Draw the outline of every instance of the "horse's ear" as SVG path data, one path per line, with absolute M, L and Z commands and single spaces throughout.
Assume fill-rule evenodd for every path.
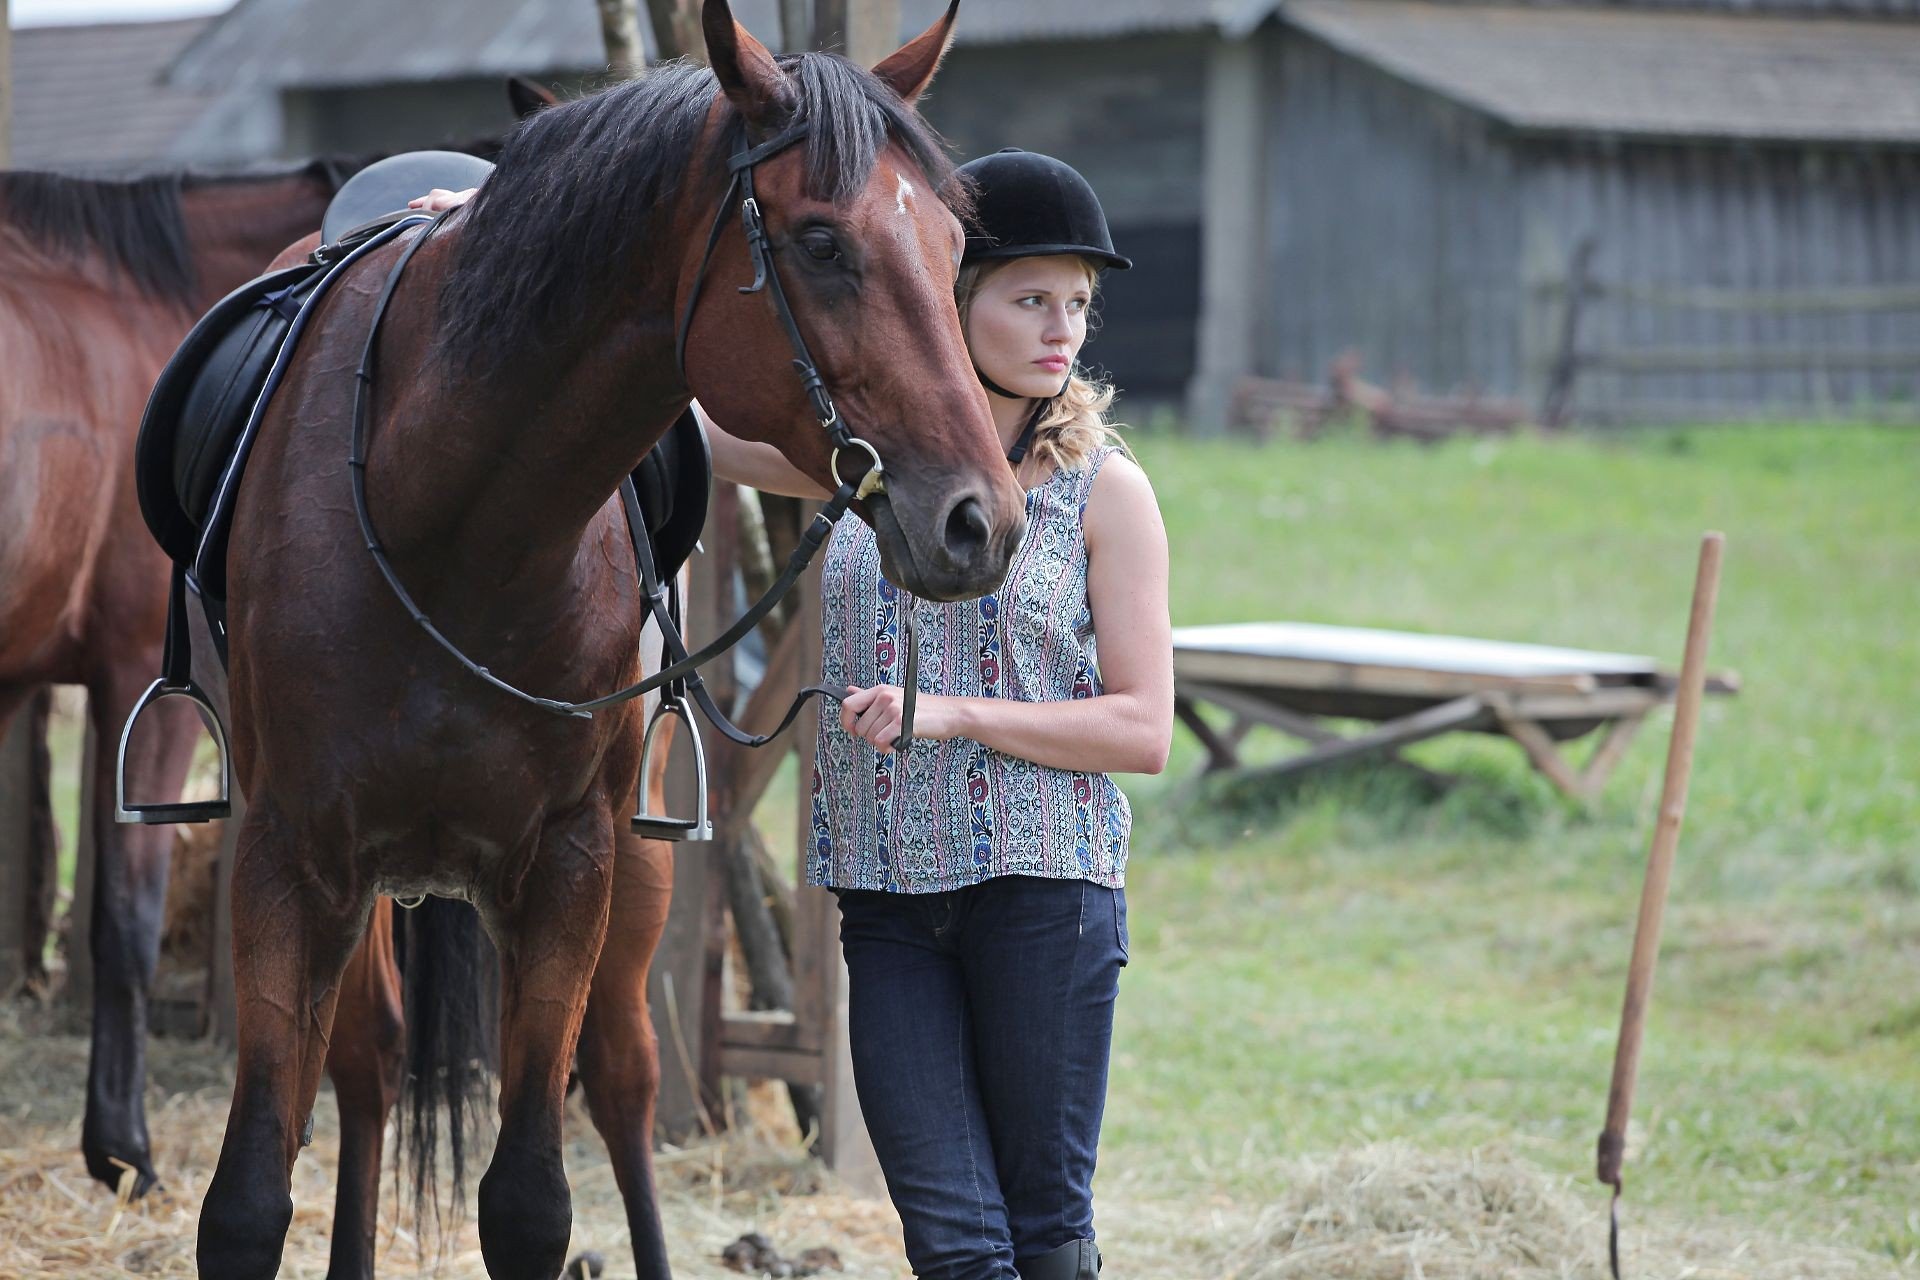
M 931 81 L 950 43 L 960 0 L 950 0 L 946 13 L 921 35 L 873 67 L 875 75 L 894 89 L 903 101 L 912 105 Z
M 734 19 L 727 0 L 705 0 L 702 23 L 710 63 L 725 94 L 750 125 L 760 129 L 774 129 L 786 124 L 797 104 L 796 95 L 788 79 L 775 62 L 772 54 Z
M 544 109 L 558 104 L 558 97 L 551 90 L 524 76 L 513 75 L 508 78 L 508 95 L 516 120 L 523 120 Z

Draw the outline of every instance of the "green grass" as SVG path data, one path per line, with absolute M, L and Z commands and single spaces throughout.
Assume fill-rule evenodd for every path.
M 1711 661 L 1744 677 L 1741 696 L 1710 701 L 1703 721 L 1635 1110 L 1629 1189 L 1642 1202 L 1916 1261 L 1920 1254 L 1920 579 L 1920 435 L 1850 427 L 1642 432 L 1613 436 L 1385 447 L 1353 439 L 1259 447 L 1148 436 L 1136 442 L 1168 516 L 1175 624 L 1280 619 L 1434 631 L 1653 654 L 1678 665 L 1700 532 L 1723 529 L 1729 539 Z M 1380 769 L 1310 782 L 1283 797 L 1193 781 L 1201 755 L 1183 729 L 1167 775 L 1126 781 L 1139 815 L 1129 887 L 1134 949 L 1120 1007 L 1105 1162 L 1161 1169 L 1165 1184 L 1260 1202 L 1281 1158 L 1395 1136 L 1442 1150 L 1501 1140 L 1557 1173 L 1590 1177 L 1669 716 L 1639 738 L 1600 801 L 1584 813 L 1560 800 L 1507 741 L 1463 735 L 1415 747 L 1411 758 L 1465 778 L 1437 802 Z

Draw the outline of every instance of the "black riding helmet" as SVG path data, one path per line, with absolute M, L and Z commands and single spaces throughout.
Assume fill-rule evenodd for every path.
M 974 186 L 975 224 L 966 240 L 964 260 L 970 262 L 1033 256 L 1080 255 L 1108 268 L 1128 269 L 1133 263 L 1115 251 L 1101 204 L 1088 182 L 1072 167 L 1055 158 L 1014 148 L 1008 148 L 963 164 L 956 170 Z

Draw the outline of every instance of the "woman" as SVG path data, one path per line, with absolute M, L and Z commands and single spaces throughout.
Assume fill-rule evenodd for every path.
M 823 571 L 823 681 L 848 690 L 837 720 L 823 717 L 815 775 L 809 879 L 840 896 L 856 1087 L 917 1276 L 972 1280 L 1090 1280 L 1098 1273 L 1091 1195 L 1119 970 L 1126 962 L 1125 862 L 1131 814 L 1109 772 L 1159 772 L 1171 738 L 1173 704 L 1165 532 L 1148 479 L 1102 420 L 1113 393 L 1075 373 L 1099 270 L 1131 265 L 1114 250 L 1097 198 L 1078 173 L 1052 158 L 1009 149 L 961 167 L 976 189 L 978 233 L 969 237 L 956 291 L 966 339 L 1015 472 L 1028 491 L 1028 532 L 1000 592 L 977 602 L 918 602 L 883 580 L 871 527 L 843 520 L 828 546 Z M 709 423 L 717 475 L 778 493 L 825 496 L 772 448 L 735 439 Z M 915 609 L 922 652 L 913 744 L 901 758 L 891 751 L 902 722 L 900 611 Z
M 960 167 L 975 189 L 977 217 L 955 288 L 968 345 L 1014 471 L 1027 491 L 1027 533 L 999 593 L 951 605 L 917 600 L 881 578 L 875 534 L 863 521 L 842 520 L 828 545 L 823 570 L 823 682 L 848 690 L 837 718 L 823 715 L 812 789 L 813 835 L 807 878 L 840 898 L 856 1088 L 917 1277 L 955 1280 L 1093 1280 L 1099 1270 L 1091 1196 L 1119 972 L 1128 959 L 1124 879 L 1131 811 L 1109 773 L 1161 771 L 1171 736 L 1173 705 L 1165 530 L 1148 480 L 1102 417 L 1114 393 L 1075 371 L 1100 270 L 1132 265 L 1114 250 L 1100 204 L 1084 178 L 1060 160 L 1010 149 Z M 772 447 L 739 439 L 706 422 L 720 478 L 791 496 L 826 496 Z M 920 692 L 909 750 L 892 750 L 902 724 L 902 610 L 914 609 L 921 647 Z M 439 192 L 418 203 L 438 208 L 462 198 Z

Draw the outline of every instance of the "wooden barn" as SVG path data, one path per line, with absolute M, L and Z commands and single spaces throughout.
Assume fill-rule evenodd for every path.
M 1475 386 L 1542 405 L 1557 396 L 1587 421 L 1874 413 L 1914 417 L 1920 384 L 1920 21 L 1912 4 L 1873 4 L 1871 17 L 1815 1 L 1757 14 L 1749 4 L 1527 6 L 1394 0 L 1289 0 L 1263 54 L 1266 181 L 1256 367 L 1273 374 L 1318 375 L 1344 349 L 1357 349 L 1377 378 L 1405 374 L 1432 388 Z
M 1340 353 L 1356 351 L 1373 381 L 1406 378 L 1430 390 L 1476 389 L 1590 421 L 1845 414 L 1920 417 L 1920 0 L 1668 0 L 1635 4 L 1364 0 L 967 0 L 956 48 L 925 109 L 966 157 L 1014 144 L 1062 155 L 1092 179 L 1137 270 L 1109 275 L 1105 331 L 1088 351 L 1126 390 L 1128 417 L 1175 405 L 1200 430 L 1223 424 L 1235 385 L 1248 373 L 1320 380 Z M 603 66 L 595 8 L 583 0 L 468 0 L 460 5 L 394 5 L 381 0 L 243 0 L 187 43 L 168 76 L 181 89 L 268 92 L 272 142 L 249 141 L 259 155 L 386 149 L 499 130 L 509 120 L 500 79 L 514 71 L 577 87 Z M 779 32 L 777 0 L 737 0 L 741 19 L 770 40 Z M 941 0 L 898 0 L 903 34 L 929 22 Z
M 1104 0 L 1098 4 L 966 0 L 957 43 L 924 108 L 965 158 L 1014 144 L 1059 155 L 1083 170 L 1102 194 L 1117 241 L 1138 260 L 1135 271 L 1110 276 L 1106 310 L 1116 323 L 1089 348 L 1089 359 L 1113 371 L 1132 403 L 1179 404 L 1193 375 L 1200 303 L 1199 260 L 1206 184 L 1201 144 L 1207 125 L 1209 69 L 1220 48 L 1257 26 L 1274 4 L 1224 5 L 1215 0 Z M 466 0 L 460 5 L 393 5 L 385 0 L 243 0 L 188 48 L 171 73 L 175 82 L 202 87 L 252 84 L 277 88 L 285 129 L 276 149 L 283 155 L 421 145 L 503 127 L 509 121 L 501 77 L 520 72 L 571 87 L 587 83 L 605 65 L 595 7 L 586 0 Z M 776 0 L 735 0 L 735 13 L 771 44 L 780 32 Z M 944 8 L 944 0 L 900 0 L 902 35 L 918 33 Z M 1223 19 L 1219 9 L 1247 10 Z

